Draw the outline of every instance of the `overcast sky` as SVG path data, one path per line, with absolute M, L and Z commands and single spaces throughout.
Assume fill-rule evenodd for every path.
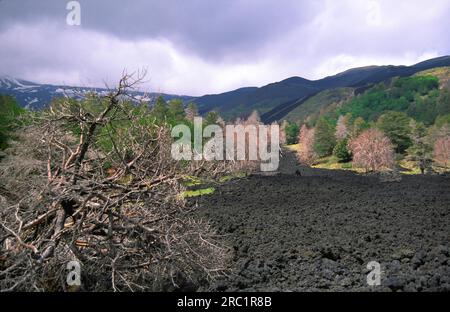
M 410 65 L 429 58 L 450 54 L 450 0 L 210 0 L 81 0 L 81 26 L 69 26 L 66 21 L 67 13 L 67 0 L 0 0 L 0 75 L 8 75 L 42 83 L 89 86 L 103 86 L 105 81 L 112 86 L 124 69 L 131 71 L 142 68 L 148 68 L 146 90 L 180 94 L 197 95 L 222 92 L 246 86 L 260 86 L 294 76 L 316 79 L 354 67 L 370 65 Z

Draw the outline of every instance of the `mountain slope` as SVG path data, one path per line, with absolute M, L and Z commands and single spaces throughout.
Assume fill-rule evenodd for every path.
M 297 106 L 292 104 L 292 102 L 287 102 L 280 105 L 263 115 L 261 117 L 264 122 L 269 123 L 284 118 L 288 113 L 304 103 L 307 99 L 323 90 L 342 87 L 364 88 L 388 80 L 395 77 L 407 77 L 422 71 L 440 67 L 450 66 L 450 56 L 445 56 L 422 62 L 412 66 L 374 66 L 352 69 L 336 75 L 319 80 L 313 82 L 320 91 L 312 94 L 300 95 L 300 101 L 297 101 Z M 304 99 L 305 95 L 308 98 Z
M 301 123 L 307 122 L 313 124 L 320 116 L 325 115 L 332 119 L 338 115 L 350 112 L 356 117 L 362 117 L 368 120 L 375 120 L 379 115 L 387 110 L 403 111 L 412 117 L 427 124 L 433 123 L 438 115 L 450 113 L 449 91 L 450 87 L 450 66 L 420 71 L 414 75 L 397 79 L 391 79 L 377 85 L 372 84 L 357 88 L 345 88 L 327 89 L 309 98 L 282 118 L 290 122 Z M 434 77 L 438 79 L 438 86 L 427 89 L 427 81 Z M 427 80 L 415 80 L 419 77 L 423 77 Z
M 258 88 L 246 88 L 244 93 L 241 89 L 223 94 L 211 95 L 200 97 L 194 100 L 197 104 L 201 112 L 206 112 L 212 110 L 216 110 L 224 116 L 230 118 L 248 114 L 253 110 L 258 110 L 262 115 L 262 120 L 269 123 L 276 120 L 280 120 L 305 102 L 311 97 L 319 93 L 324 90 L 345 87 L 360 87 L 377 83 L 397 76 L 402 77 L 409 76 L 421 71 L 438 67 L 446 66 L 450 66 L 450 56 L 444 56 L 416 64 L 412 66 L 373 66 L 351 69 L 336 75 L 313 81 L 298 77 L 292 77 L 282 81 L 274 83 Z M 223 102 L 226 97 L 227 101 Z
M 219 112 L 222 116 L 228 119 L 249 115 L 254 110 L 258 110 L 263 121 L 267 123 L 283 119 L 314 96 L 325 90 L 349 87 L 362 91 L 377 83 L 388 80 L 394 77 L 403 77 L 410 76 L 422 71 L 434 69 L 439 67 L 450 66 L 450 56 L 445 56 L 422 62 L 412 66 L 373 66 L 351 69 L 336 75 L 313 81 L 299 77 L 293 77 L 258 88 L 254 87 L 241 88 L 236 90 L 219 94 L 206 95 L 199 97 L 179 96 L 166 94 L 152 93 L 146 94 L 146 100 L 151 101 L 161 94 L 167 100 L 178 98 L 182 99 L 185 103 L 193 102 L 197 104 L 201 114 L 214 110 Z M 58 86 L 45 84 L 39 84 L 9 77 L 0 77 L 0 94 L 4 94 L 14 96 L 22 106 L 34 109 L 39 109 L 49 104 L 52 98 L 66 95 L 71 96 L 81 96 L 86 93 L 94 91 L 100 93 L 106 93 L 107 89 L 101 88 L 77 87 Z M 144 97 L 144 92 L 135 92 L 134 95 L 138 97 Z
M 283 119 L 285 119 L 290 122 L 302 123 L 307 121 L 308 117 L 313 117 L 318 116 L 320 112 L 327 109 L 333 105 L 337 105 L 349 99 L 354 95 L 355 89 L 353 88 L 337 88 L 333 89 L 329 89 L 325 90 L 314 96 L 307 99 L 303 104 L 298 106 L 287 114 Z
M 424 123 L 427 127 L 433 125 L 438 117 L 450 114 L 450 91 L 447 84 L 450 78 L 450 67 L 445 67 L 441 68 L 437 68 L 432 71 L 427 70 L 417 73 L 412 76 L 396 78 L 375 85 L 371 88 L 367 90 L 338 103 L 331 103 L 327 106 L 312 112 L 307 118 L 309 122 L 317 120 L 319 116 L 325 116 L 327 120 L 332 120 L 336 121 L 340 115 L 351 115 L 353 119 L 360 117 L 369 122 L 376 122 L 380 116 L 389 111 L 394 112 L 401 112 L 417 121 Z M 440 78 L 430 74 L 431 73 L 440 73 Z
M 0 77 L 0 94 L 13 96 L 21 106 L 31 109 L 41 109 L 47 106 L 53 98 L 68 96 L 78 98 L 90 92 L 96 92 L 102 95 L 106 95 L 109 91 L 105 88 L 77 87 L 52 85 L 46 84 L 40 84 L 7 76 Z M 133 92 L 131 93 L 137 98 L 151 102 L 159 96 L 161 95 L 166 101 L 174 98 L 180 98 L 186 101 L 190 100 L 191 97 L 155 93 Z

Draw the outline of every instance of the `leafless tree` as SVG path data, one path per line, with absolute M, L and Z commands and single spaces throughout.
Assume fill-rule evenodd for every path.
M 305 125 L 303 125 L 300 130 L 299 137 L 299 144 L 298 157 L 301 162 L 307 165 L 312 165 L 317 157 L 316 153 L 314 151 L 314 137 L 315 131 L 314 129 L 310 129 Z
M 30 126 L 23 130 L 18 142 L 10 149 L 0 167 L 0 206 L 0 291 L 53 291 L 68 290 L 66 282 L 68 261 L 77 260 L 82 266 L 82 290 L 109 291 L 156 291 L 182 288 L 189 284 L 201 285 L 225 271 L 229 250 L 221 245 L 209 224 L 194 218 L 179 195 L 183 188 L 178 181 L 189 171 L 199 169 L 202 163 L 186 167 L 170 158 L 171 140 L 169 127 L 144 122 L 146 115 L 131 113 L 127 101 L 130 91 L 144 78 L 139 74 L 133 75 L 124 74 L 118 86 L 106 96 L 94 98 L 94 109 L 89 109 L 80 101 L 66 100 L 53 106 Z M 101 144 L 109 144 L 109 152 L 101 148 Z M 213 170 L 223 170 L 215 163 Z
M 379 171 L 383 169 L 392 168 L 394 165 L 394 154 L 393 147 L 389 139 L 385 134 L 376 129 L 369 129 L 360 134 L 357 138 L 353 139 L 349 142 L 349 147 L 353 155 L 353 166 L 363 168 L 367 171 L 371 170 L 374 171 Z
M 434 146 L 434 159 L 437 164 L 443 167 L 447 170 L 450 166 L 450 136 L 443 136 L 436 139 Z
M 338 140 L 342 140 L 348 137 L 349 133 L 347 123 L 348 125 L 348 118 L 344 116 L 341 115 L 338 119 L 336 129 L 336 139 Z

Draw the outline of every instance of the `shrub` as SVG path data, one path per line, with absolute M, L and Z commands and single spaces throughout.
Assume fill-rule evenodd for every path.
M 337 156 L 338 161 L 342 163 L 348 162 L 352 160 L 352 157 L 350 152 L 348 149 L 348 139 L 343 139 L 339 141 L 338 142 L 333 150 L 333 154 L 336 158 Z

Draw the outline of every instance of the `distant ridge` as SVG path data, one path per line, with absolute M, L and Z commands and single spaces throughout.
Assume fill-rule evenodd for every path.
M 96 92 L 100 94 L 107 94 L 108 90 L 104 88 L 82 87 L 64 86 L 45 84 L 40 84 L 8 76 L 2 76 L 0 79 L 0 94 L 14 96 L 21 106 L 31 109 L 41 109 L 47 106 L 53 98 L 67 96 L 79 97 L 91 92 Z M 141 99 L 150 102 L 154 101 L 160 94 L 166 101 L 174 98 L 179 98 L 185 101 L 189 101 L 192 97 L 185 96 L 181 96 L 166 94 L 137 92 L 132 92 L 137 99 Z
M 356 88 L 363 90 L 369 86 L 398 76 L 402 77 L 411 76 L 418 72 L 439 67 L 450 66 L 450 56 L 443 56 L 418 63 L 412 66 L 369 66 L 350 69 L 338 74 L 314 81 L 299 77 L 291 77 L 281 81 L 272 83 L 262 87 L 246 87 L 219 94 L 210 94 L 199 97 L 181 96 L 168 94 L 148 93 L 148 101 L 151 102 L 159 95 L 163 96 L 166 101 L 175 98 L 181 99 L 186 103 L 195 102 L 198 106 L 201 115 L 213 110 L 217 111 L 223 116 L 228 119 L 247 116 L 254 110 L 258 110 L 261 114 L 262 122 L 269 123 L 280 120 L 306 101 L 311 97 L 327 89 L 346 87 Z M 93 91 L 103 93 L 108 91 L 103 88 L 57 86 L 46 84 L 40 84 L 8 76 L 0 77 L 0 93 L 14 96 L 22 106 L 34 109 L 40 109 L 49 104 L 52 98 L 69 94 L 81 94 Z M 144 96 L 144 92 L 136 92 L 136 96 Z
M 346 87 L 358 88 L 384 81 L 397 76 L 402 77 L 410 76 L 421 71 L 438 67 L 450 66 L 450 56 L 444 56 L 425 61 L 411 66 L 370 66 L 351 69 L 338 74 L 313 81 L 298 77 L 293 77 L 274 83 L 269 84 L 260 88 L 248 88 L 243 92 L 238 90 L 221 94 L 204 96 L 197 98 L 191 100 L 198 104 L 201 112 L 206 112 L 212 110 L 216 110 L 227 117 L 231 118 L 243 115 L 247 115 L 253 110 L 258 110 L 262 115 L 262 120 L 267 123 L 282 119 L 291 111 L 303 103 L 309 98 L 327 89 Z

